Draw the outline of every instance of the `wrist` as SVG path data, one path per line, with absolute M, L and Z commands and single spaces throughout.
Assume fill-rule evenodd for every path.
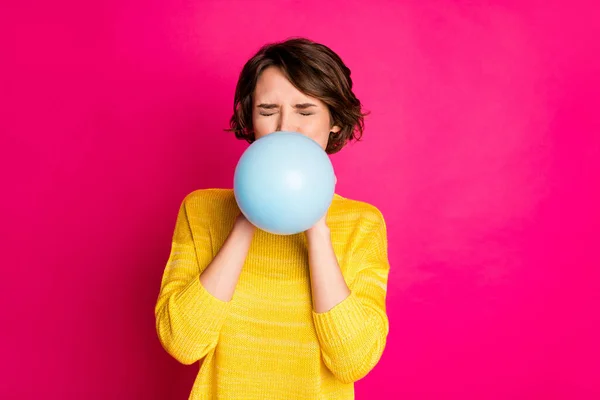
M 239 235 L 252 237 L 256 229 L 256 227 L 249 221 L 246 218 L 242 213 L 236 219 L 233 226 L 232 233 L 239 234 Z
M 330 234 L 330 229 L 327 224 L 323 221 L 322 223 L 319 223 L 310 228 L 306 231 L 307 238 L 309 241 L 321 239 L 319 238 L 329 238 Z

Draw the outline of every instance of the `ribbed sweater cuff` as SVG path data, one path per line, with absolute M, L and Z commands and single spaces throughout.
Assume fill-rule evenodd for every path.
M 313 311 L 313 318 L 317 334 L 322 344 L 327 344 L 331 346 L 335 346 L 341 344 L 347 339 L 353 336 L 365 327 L 368 317 L 360 302 L 352 292 L 348 297 L 328 311 L 321 313 L 317 313 Z
M 177 301 L 182 312 L 191 320 L 199 321 L 204 330 L 210 332 L 220 332 L 222 326 L 226 318 L 230 303 L 218 299 L 209 293 L 200 282 L 199 277 L 194 277 L 183 289 L 179 294 Z

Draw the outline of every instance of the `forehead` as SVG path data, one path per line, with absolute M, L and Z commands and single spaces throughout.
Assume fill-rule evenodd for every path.
M 272 101 L 277 99 L 284 100 L 289 98 L 300 99 L 313 99 L 299 90 L 285 77 L 285 76 L 277 67 L 269 67 L 262 72 L 259 77 L 254 91 L 255 98 L 268 97 L 273 97 Z

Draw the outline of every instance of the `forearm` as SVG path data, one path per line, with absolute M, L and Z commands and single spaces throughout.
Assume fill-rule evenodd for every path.
M 322 313 L 328 311 L 348 297 L 350 293 L 343 276 L 333 249 L 329 228 L 324 223 L 313 228 L 306 232 L 308 244 L 309 256 L 309 264 L 313 304 L 313 308 L 316 313 Z
M 220 300 L 227 302 L 231 300 L 251 244 L 255 229 L 244 217 L 238 217 L 231 232 L 219 252 L 200 276 L 200 281 L 202 285 L 211 295 Z
M 313 318 L 318 339 L 321 347 L 323 360 L 325 364 L 334 375 L 343 382 L 354 382 L 365 376 L 378 362 L 385 347 L 387 334 L 389 329 L 387 319 L 384 312 L 364 305 L 354 292 L 348 298 L 328 312 L 320 313 L 313 313 Z
M 336 258 L 328 229 L 324 224 L 319 224 L 307 231 L 309 250 L 309 259 L 314 308 L 313 317 L 315 328 L 321 347 L 324 362 L 333 374 L 344 383 L 353 382 L 365 376 L 378 362 L 384 349 L 389 328 L 385 307 L 385 291 L 389 267 L 386 256 L 383 252 L 377 251 L 378 235 L 374 235 L 364 246 L 369 250 L 356 260 L 350 259 L 348 267 L 354 271 L 361 270 L 347 285 Z

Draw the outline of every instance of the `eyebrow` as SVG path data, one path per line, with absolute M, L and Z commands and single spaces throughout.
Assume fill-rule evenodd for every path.
M 317 107 L 315 104 L 311 103 L 300 103 L 302 104 L 297 104 L 293 106 L 294 108 L 299 109 L 303 109 L 301 110 L 307 109 L 311 107 Z M 268 109 L 275 109 L 279 107 L 277 104 L 266 103 L 262 103 L 257 106 L 257 108 Z

